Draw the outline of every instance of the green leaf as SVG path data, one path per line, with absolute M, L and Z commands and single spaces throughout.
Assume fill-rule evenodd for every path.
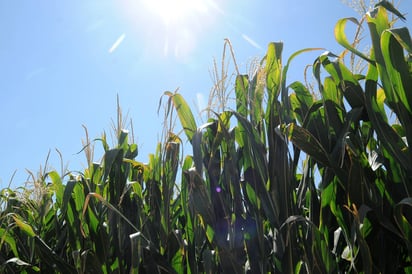
M 337 140 L 336 139 L 339 134 L 342 130 L 343 123 L 342 122 L 343 111 L 341 107 L 332 101 L 328 100 L 327 99 L 324 103 L 325 118 L 327 126 L 329 129 L 329 140 L 333 142 Z
M 42 261 L 46 264 L 56 269 L 58 272 L 63 273 L 77 273 L 74 267 L 63 259 L 62 257 L 58 255 L 47 245 L 43 239 L 37 236 L 34 237 L 34 238 L 37 251 L 39 253 L 39 257 L 41 261 Z
M 383 7 L 387 10 L 391 12 L 403 20 L 407 20 L 406 19 L 393 5 L 390 1 L 384 0 L 376 4 L 375 7 Z
M 335 36 L 335 38 L 339 44 L 350 51 L 368 62 L 373 63 L 374 63 L 374 61 L 370 59 L 370 58 L 360 51 L 354 47 L 349 43 L 345 33 L 345 30 L 347 22 L 349 21 L 353 23 L 358 26 L 360 25 L 360 24 L 356 18 L 352 17 L 348 18 L 339 19 L 335 26 L 334 32 Z
M 383 31 L 381 38 L 381 48 L 383 57 L 385 64 L 385 69 L 382 73 L 386 72 L 388 76 L 387 80 L 391 82 L 384 85 L 387 96 L 390 101 L 388 102 L 391 107 L 395 107 L 398 116 L 404 123 L 410 120 L 409 114 L 412 112 L 410 102 L 412 102 L 412 93 L 407 91 L 412 90 L 412 78 L 409 72 L 409 68 L 404 56 L 402 46 L 394 36 L 392 31 Z M 404 108 L 409 113 L 403 113 Z
M 256 125 L 262 124 L 262 120 L 264 116 L 263 102 L 264 98 L 265 90 L 264 76 L 265 78 L 264 68 L 260 68 L 256 73 L 253 78 L 250 84 L 250 93 L 251 91 L 250 100 L 250 110 L 252 118 L 252 122 Z
M 247 197 L 251 204 L 259 210 L 260 208 L 260 200 L 256 194 L 256 193 L 254 189 L 250 184 L 251 183 L 246 183 L 246 191 Z
M 119 156 L 122 156 L 122 149 L 116 148 L 106 151 L 104 157 L 104 173 L 103 182 L 106 182 L 108 177 L 110 174 L 110 172 L 118 159 L 119 159 Z
M 192 141 L 193 158 L 194 164 L 196 169 L 199 174 L 203 174 L 203 163 L 202 146 L 201 148 L 202 143 L 203 133 L 203 129 L 204 129 L 214 124 L 212 123 L 209 123 L 202 125 L 199 129 L 198 128 L 193 136 Z
M 321 206 L 322 208 L 330 204 L 334 199 L 336 195 L 335 194 L 335 185 L 334 183 L 330 183 L 322 190 L 321 195 Z
M 188 203 L 189 208 L 191 208 L 195 214 L 201 217 L 203 227 L 206 229 L 206 225 L 211 225 L 215 224 L 215 215 L 208 191 L 206 188 L 204 181 L 195 169 L 190 169 L 183 173 L 188 181 L 189 192 L 188 197 L 189 200 Z
M 16 215 L 12 215 L 12 217 L 16 225 L 24 232 L 28 235 L 28 236 L 33 237 L 36 235 L 32 227 L 21 219 L 22 218 Z
M 63 197 L 61 209 L 62 214 L 65 215 L 67 211 L 68 205 L 70 201 L 72 196 L 73 190 L 77 183 L 77 181 L 72 179 L 68 181 L 66 187 L 65 186 Z
M 363 106 L 364 102 L 363 90 L 353 74 L 339 59 L 331 60 L 327 54 L 319 56 L 319 59 L 327 72 L 331 75 L 337 87 L 339 87 L 342 93 L 345 97 L 349 104 L 353 107 L 359 107 Z M 322 94 L 326 94 L 327 96 L 332 98 L 337 95 L 331 94 L 329 96 L 326 86 L 325 87 Z M 331 92 L 335 92 L 333 88 Z
M 48 176 L 51 178 L 52 182 L 52 188 L 54 191 L 56 196 L 56 200 L 59 206 L 60 205 L 61 205 L 63 201 L 64 189 L 60 176 L 56 171 L 52 171 L 48 173 Z
M 269 104 L 273 103 L 274 98 L 277 98 L 280 92 L 281 85 L 282 69 L 281 56 L 283 48 L 283 43 L 269 43 L 266 58 L 266 84 L 269 91 Z
M 289 69 L 291 62 L 298 56 L 303 53 L 320 50 L 325 50 L 322 48 L 304 48 L 293 53 L 288 59 L 282 71 L 281 82 L 282 97 L 282 101 L 283 103 L 286 107 L 286 112 L 290 111 L 289 110 L 288 107 L 287 96 L 288 94 L 286 86 L 287 73 Z
M 372 11 L 367 13 L 366 15 L 366 19 L 368 23 L 370 29 L 372 41 L 373 41 L 373 46 L 375 49 L 375 53 L 376 51 L 375 44 L 379 39 L 380 36 L 382 32 L 390 28 L 390 24 L 387 13 L 385 8 L 377 6 Z
M 213 243 L 215 233 L 213 229 L 210 225 L 206 225 L 206 235 L 209 242 L 209 243 Z
M 15 256 L 18 256 L 19 253 L 18 252 L 15 238 L 14 238 L 12 233 L 10 233 L 8 229 L 5 229 L 0 227 L 0 250 L 2 250 L 2 245 L 5 243 L 3 242 L 7 243 L 11 250 Z
M 285 89 L 286 78 L 288 70 L 292 61 L 298 56 L 303 53 L 305 53 L 313 51 L 324 50 L 324 48 L 304 48 L 293 53 L 288 59 L 285 66 L 284 66 L 282 74 L 282 89 Z M 281 51 L 280 52 L 281 54 Z
M 164 95 L 167 95 L 173 104 L 176 110 L 184 131 L 189 141 L 192 142 L 193 136 L 197 130 L 197 126 L 194 117 L 190 108 L 184 99 L 181 94 L 175 93 L 173 94 L 169 92 L 165 92 Z
M 291 106 L 293 110 L 299 117 L 300 122 L 302 123 L 306 116 L 310 108 L 314 102 L 314 97 L 304 85 L 300 82 L 297 82 L 297 81 L 288 86 L 292 89 L 293 89 L 294 93 L 291 94 L 290 97 Z
M 391 126 L 387 124 L 383 116 L 380 111 L 381 111 L 376 99 L 377 95 L 375 90 L 367 85 L 366 92 L 366 108 L 368 112 L 368 115 L 378 135 L 382 142 L 382 145 L 386 147 L 391 154 L 403 168 L 409 172 L 412 172 L 412 168 L 409 163 L 411 162 L 408 156 L 407 151 L 407 147 L 402 139 Z
M 236 78 L 235 90 L 236 96 L 236 109 L 239 114 L 245 117 L 247 117 L 248 113 L 248 99 L 249 83 L 248 76 L 246 75 L 238 75 Z
M 403 48 L 410 54 L 412 54 L 412 41 L 408 28 L 404 27 L 400 28 L 398 28 L 388 29 L 387 32 L 390 32 Z
M 312 157 L 321 164 L 325 166 L 329 166 L 329 159 L 328 155 L 326 151 L 316 138 L 308 131 L 304 128 L 300 127 L 295 124 L 291 123 L 285 127 L 283 131 L 289 139 L 295 145 L 300 149 L 305 152 Z

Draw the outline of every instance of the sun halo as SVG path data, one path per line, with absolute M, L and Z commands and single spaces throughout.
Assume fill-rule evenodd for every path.
M 212 28 L 224 13 L 221 7 L 222 2 L 216 3 L 215 0 L 122 0 L 120 7 L 125 16 L 131 23 L 133 33 L 129 34 L 130 39 L 134 37 L 138 37 L 140 44 L 140 49 L 145 51 L 144 56 L 151 56 L 157 58 L 172 58 L 184 63 L 193 62 L 193 53 L 196 51 L 199 41 L 211 33 Z
M 162 20 L 167 27 L 173 24 L 185 24 L 188 19 L 192 16 L 207 13 L 208 9 L 207 2 L 204 0 L 144 0 L 143 2 L 147 10 Z

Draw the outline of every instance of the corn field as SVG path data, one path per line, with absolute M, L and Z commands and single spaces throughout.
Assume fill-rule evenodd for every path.
M 389 2 L 383 1 L 376 4 L 373 10 L 365 14 L 363 27 L 369 31 L 371 51 L 367 53 L 361 52 L 348 39 L 345 31 L 348 24 L 361 24 L 354 18 L 339 19 L 335 27 L 335 36 L 338 43 L 366 64 L 365 73 L 354 73 L 345 63 L 344 56 L 326 52 L 319 55 L 310 68 L 316 84 L 310 85 L 297 81 L 286 84 L 288 68 L 295 57 L 316 49 L 302 49 L 283 61 L 282 57 L 283 43 L 269 43 L 266 54 L 253 74 L 247 75 L 238 74 L 234 80 L 235 107 L 211 112 L 210 119 L 199 125 L 190 107 L 179 92 L 165 92 L 162 99 L 166 117 L 171 124 L 175 118 L 181 123 L 182 133 L 173 132 L 173 126 L 164 132 L 164 137 L 146 163 L 137 161 L 138 147 L 119 119 L 115 132 L 116 144 L 110 145 L 105 134 L 94 141 L 87 138 L 83 150 L 86 154 L 87 166 L 82 172 L 61 174 L 54 170 L 41 172 L 34 180 L 36 188 L 6 188 L 0 191 L 0 273 L 368 273 L 412 273 L 412 152 L 407 144 L 412 143 L 412 41 L 407 27 L 394 28 L 390 15 L 405 21 L 404 16 Z M 102 146 L 104 153 L 101 161 L 93 162 L 93 145 Z

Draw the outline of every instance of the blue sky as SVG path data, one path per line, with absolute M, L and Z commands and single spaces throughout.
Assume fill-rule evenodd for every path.
M 175 9 L 171 6 L 161 9 L 152 3 L 167 3 L 162 0 L 125 0 L 111 1 L 98 0 L 40 1 L 0 1 L 0 33 L 2 37 L 0 47 L 0 122 L 2 129 L 0 137 L 0 188 L 7 187 L 14 171 L 18 170 L 12 185 L 22 185 L 27 177 L 26 168 L 36 173 L 51 149 L 50 162 L 51 168 L 61 169 L 55 148 L 59 149 L 69 170 L 81 170 L 85 162 L 84 154 L 75 154 L 82 149 L 81 139 L 85 137 L 82 125 L 87 126 L 91 138 L 99 138 L 103 131 L 110 132 L 112 120 L 116 118 L 116 96 L 119 95 L 122 108 L 133 119 L 135 136 L 139 147 L 138 160 L 145 162 L 149 153 L 154 152 L 162 130 L 162 117 L 157 114 L 159 100 L 164 91 L 178 88 L 191 105 L 205 104 L 197 98 L 206 98 L 213 84 L 209 73 L 213 65 L 213 57 L 220 61 L 225 37 L 229 38 L 233 45 L 241 72 L 245 73 L 252 58 L 263 57 L 268 43 L 272 41 L 281 41 L 285 42 L 284 59 L 299 49 L 310 47 L 322 47 L 339 54 L 342 49 L 334 40 L 333 29 L 337 19 L 358 15 L 339 0 L 300 1 L 260 0 L 251 1 L 241 0 L 178 0 L 168 1 L 189 6 L 189 10 Z M 311 64 L 318 53 L 304 54 L 293 63 L 289 76 L 290 81 L 302 78 L 303 69 L 306 64 Z M 403 0 L 399 8 L 402 13 L 411 13 L 412 9 L 409 0 Z M 411 29 L 411 18 L 407 15 L 407 26 Z M 95 160 L 102 156 L 97 154 Z

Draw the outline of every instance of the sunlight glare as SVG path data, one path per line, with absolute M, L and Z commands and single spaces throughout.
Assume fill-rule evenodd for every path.
M 207 13 L 208 9 L 207 4 L 205 0 L 144 0 L 144 3 L 147 9 L 154 14 L 162 19 L 166 26 L 173 24 L 179 23 L 184 23 L 187 18 L 194 15 Z
M 193 55 L 197 48 L 199 42 L 210 34 L 211 28 L 216 25 L 220 17 L 224 15 L 223 4 L 226 0 L 220 0 L 217 4 L 215 0 L 123 0 L 121 7 L 127 19 L 131 21 L 134 29 L 130 36 L 138 37 L 146 53 L 145 56 L 167 58 L 171 57 L 182 63 L 193 62 Z

